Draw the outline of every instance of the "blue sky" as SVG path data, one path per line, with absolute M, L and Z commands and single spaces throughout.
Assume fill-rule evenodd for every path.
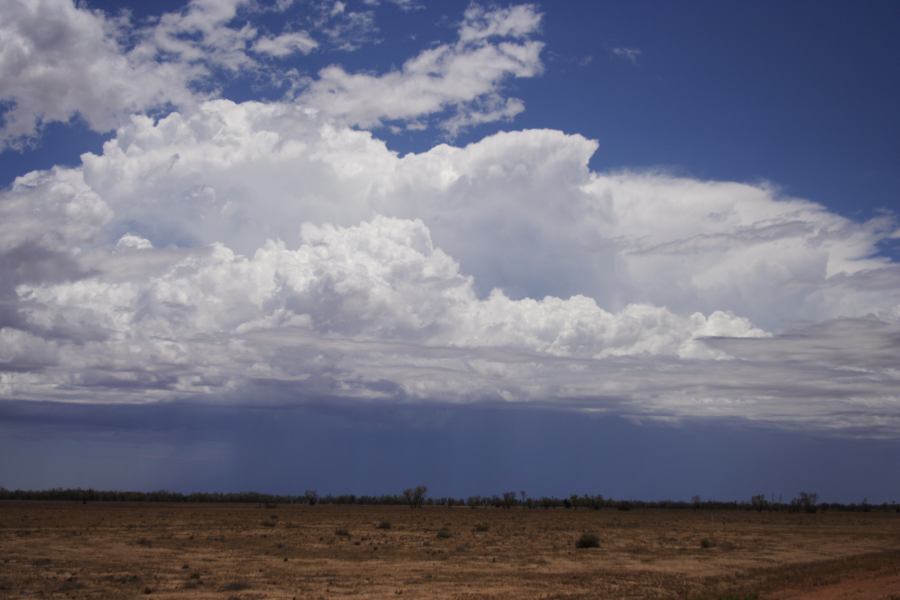
M 413 478 L 447 494 L 496 493 L 471 482 L 558 494 L 576 491 L 651 498 L 791 493 L 815 486 L 826 500 L 893 499 L 900 491 L 889 470 L 900 454 L 897 343 L 900 335 L 898 62 L 897 3 L 803 2 L 670 2 L 505 4 L 392 1 L 208 1 L 148 3 L 13 0 L 0 9 L 0 275 L 0 420 L 8 453 L 44 448 L 35 461 L 0 464 L 0 486 L 193 487 L 206 488 L 256 487 L 289 492 L 309 487 L 366 493 Z M 308 420 L 342 441 L 342 454 L 299 451 L 284 422 L 302 438 L 311 435 Z M 237 439 L 267 449 L 245 460 L 215 453 Z M 479 460 L 501 440 L 513 448 L 548 447 L 547 453 L 508 452 L 490 463 Z M 269 456 L 298 455 L 299 465 L 262 469 Z M 146 429 L 122 418 L 140 404 Z M 394 466 L 409 445 L 422 457 Z M 574 460 L 555 446 L 577 439 Z M 188 466 L 169 476 L 168 460 Z M 671 478 L 673 454 L 683 467 Z

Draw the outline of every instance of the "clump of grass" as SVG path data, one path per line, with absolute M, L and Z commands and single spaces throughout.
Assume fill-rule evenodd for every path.
M 715 541 L 710 538 L 703 538 L 700 542 L 700 547 L 706 549 L 711 548 L 715 546 Z
M 250 588 L 250 586 L 247 582 L 243 581 L 232 581 L 222 586 L 221 591 L 241 591 Z
M 376 526 L 377 529 L 388 530 L 386 529 L 391 529 L 392 525 L 390 521 L 385 520 L 381 520 Z
M 441 529 L 437 531 L 436 537 L 439 539 L 447 539 L 451 537 L 451 533 L 448 529 L 444 528 L 441 528 Z
M 473 528 L 473 532 L 485 532 L 489 531 L 489 525 L 486 523 L 477 523 Z
M 575 544 L 577 548 L 598 548 L 600 545 L 600 539 L 596 534 L 588 532 L 584 532 L 578 539 Z
M 335 533 L 336 536 L 350 538 L 351 536 L 350 532 L 345 528 L 341 527 L 336 529 L 334 533 Z

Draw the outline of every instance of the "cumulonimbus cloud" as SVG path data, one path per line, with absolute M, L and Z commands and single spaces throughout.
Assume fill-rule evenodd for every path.
M 890 352 L 900 321 L 900 267 L 877 253 L 877 244 L 897 231 L 891 215 L 856 223 L 808 200 L 786 197 L 771 185 L 710 181 L 646 171 L 596 172 L 587 167 L 597 142 L 555 130 L 504 131 L 463 147 L 445 144 L 401 157 L 375 136 L 352 125 L 402 121 L 453 109 L 462 127 L 475 102 L 488 111 L 505 77 L 531 75 L 539 69 L 538 12 L 528 8 L 467 11 L 456 44 L 439 45 L 384 76 L 332 72 L 345 101 L 328 109 L 315 82 L 305 94 L 274 103 L 197 99 L 163 117 L 130 115 L 98 154 L 84 154 L 80 166 L 28 173 L 0 194 L 0 398 L 136 402 L 179 399 L 252 402 L 255 397 L 284 402 L 326 398 L 547 402 L 656 420 L 709 415 L 866 435 L 895 435 L 900 428 L 896 360 Z M 218 53 L 221 69 L 252 57 L 250 30 L 217 31 L 233 12 L 196 15 L 189 9 L 160 22 L 161 32 L 192 26 Z M 495 67 L 461 96 L 441 95 L 441 87 L 488 57 Z M 396 83 L 423 103 L 398 112 L 381 90 Z M 191 64 L 191 48 L 170 48 L 181 64 Z M 98 43 L 115 57 L 125 51 Z

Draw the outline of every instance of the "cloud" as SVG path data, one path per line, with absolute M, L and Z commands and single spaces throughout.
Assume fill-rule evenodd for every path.
M 385 2 L 392 4 L 404 12 L 408 12 L 416 10 L 421 10 L 425 6 L 416 0 L 363 0 L 363 3 L 370 6 L 377 6 Z
M 502 93 L 505 80 L 540 73 L 539 13 L 532 6 L 466 10 L 455 43 L 437 45 L 381 76 L 328 67 L 296 98 L 275 102 L 207 100 L 189 86 L 215 71 L 241 71 L 256 63 L 253 46 L 277 40 L 240 21 L 241 4 L 195 2 L 146 26 L 129 41 L 117 41 L 124 23 L 54 0 L 70 19 L 47 18 L 60 31 L 84 33 L 84 48 L 65 57 L 85 95 L 18 105 L 32 132 L 37 122 L 95 109 L 119 127 L 100 153 L 84 153 L 79 166 L 25 174 L 0 196 L 0 398 L 84 402 L 251 401 L 259 389 L 285 403 L 327 398 L 470 402 L 490 400 L 547 403 L 617 413 L 634 419 L 737 418 L 857 435 L 897 435 L 898 424 L 896 344 L 900 310 L 900 266 L 876 252 L 898 229 L 890 213 L 862 223 L 846 219 L 809 200 L 787 197 L 773 185 L 701 180 L 652 171 L 594 172 L 587 166 L 599 145 L 580 135 L 545 129 L 495 133 L 463 147 L 446 144 L 401 156 L 361 126 L 413 126 L 435 118 L 451 136 L 466 126 L 515 117 L 523 103 Z M 186 93 L 181 108 L 158 118 L 128 112 L 149 109 L 152 87 L 131 104 L 116 97 L 94 101 L 88 59 L 122 65 L 124 76 L 169 68 Z M 25 44 L 42 39 L 32 5 L 10 4 L 16 18 L 2 21 Z M 63 71 L 51 73 L 40 86 L 68 85 Z M 27 101 L 26 77 L 9 85 Z M 120 84 L 141 88 L 139 75 Z
M 801 321 L 888 312 L 898 303 L 893 262 L 875 256 L 878 242 L 896 228 L 886 219 L 857 224 L 808 201 L 784 197 L 773 186 L 704 181 L 651 172 L 593 173 L 586 167 L 597 143 L 579 136 L 544 129 L 496 134 L 462 149 L 442 144 L 426 152 L 399 157 L 369 133 L 342 128 L 295 105 L 215 101 L 190 114 L 173 114 L 157 122 L 137 117 L 104 147 L 103 155 L 84 155 L 83 176 L 92 190 L 104 199 L 116 216 L 109 225 L 110 243 L 129 232 L 149 239 L 155 246 L 220 243 L 249 256 L 269 238 L 297 245 L 302 222 L 355 225 L 377 214 L 424 221 L 439 246 L 460 262 L 462 271 L 473 276 L 479 296 L 499 287 L 513 298 L 584 295 L 615 311 L 633 302 L 665 306 L 681 314 L 730 310 L 771 331 Z
M 529 4 L 518 5 L 502 8 L 487 9 L 481 5 L 472 3 L 465 11 L 463 21 L 459 29 L 459 41 L 464 44 L 482 41 L 492 37 L 503 38 L 526 39 L 538 30 L 541 22 L 542 16 L 535 5 Z
M 620 58 L 629 62 L 633 65 L 637 63 L 642 53 L 641 49 L 629 47 L 614 47 L 611 52 L 614 56 Z
M 900 322 L 900 268 L 886 259 L 872 257 L 877 242 L 897 229 L 888 217 L 862 224 L 848 221 L 809 201 L 782 197 L 771 186 L 702 181 L 648 172 L 594 173 L 586 166 L 597 144 L 580 136 L 542 129 L 496 134 L 462 148 L 445 145 L 401 158 L 369 133 L 342 127 L 296 104 L 215 101 L 158 120 L 135 116 L 97 155 L 85 154 L 82 167 L 34 173 L 19 179 L 1 198 L 7 288 L 2 387 L 5 398 L 140 402 L 172 399 L 249 398 L 262 386 L 285 402 L 316 398 L 550 402 L 646 419 L 718 416 L 863 435 L 887 435 L 896 430 L 895 365 L 884 351 L 894 338 L 874 338 Z M 796 334 L 799 322 L 824 322 Z M 34 249 L 56 258 L 41 263 Z
M 507 9 L 486 10 L 475 7 L 468 9 L 458 31 L 459 39 L 455 44 L 442 44 L 424 51 L 405 62 L 400 69 L 381 74 L 349 73 L 339 66 L 333 65 L 321 70 L 318 76 L 298 98 L 297 102 L 343 123 L 365 127 L 380 126 L 390 121 L 416 125 L 421 118 L 449 111 L 440 126 L 453 134 L 464 126 L 496 120 L 507 120 L 522 110 L 521 100 L 502 98 L 501 91 L 502 82 L 511 77 L 532 77 L 542 72 L 540 54 L 543 44 L 530 38 L 537 30 L 541 17 L 534 7 L 526 5 Z
M 42 0 L 38 2 L 11 1 L 0 4 L 0 98 L 10 106 L 2 115 L 0 145 L 19 147 L 28 141 L 42 125 L 55 121 L 66 122 L 78 113 L 96 131 L 114 130 L 129 114 L 167 105 L 188 106 L 194 101 L 188 82 L 202 74 L 195 66 L 169 63 L 159 64 L 142 56 L 144 49 L 127 52 L 124 45 L 130 29 L 127 23 L 105 17 L 102 13 L 76 8 L 70 0 Z
M 316 31 L 321 33 L 331 47 L 344 52 L 352 52 L 367 44 L 377 43 L 379 30 L 375 20 L 375 12 L 371 10 L 358 10 L 348 9 L 347 3 L 341 1 L 317 0 L 308 4 L 309 13 L 307 17 Z M 363 3 L 372 6 L 370 2 Z
M 307 34 L 302 32 L 293 32 L 270 37 L 261 37 L 256 40 L 253 45 L 253 51 L 258 53 L 267 54 L 274 57 L 281 58 L 297 52 L 304 54 L 308 54 L 318 47 L 318 43 Z

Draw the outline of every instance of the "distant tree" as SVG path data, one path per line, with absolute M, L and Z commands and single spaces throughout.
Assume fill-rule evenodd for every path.
M 764 510 L 768 508 L 768 503 L 765 498 L 765 494 L 759 494 L 751 497 L 751 507 L 758 512 L 762 512 Z
M 512 506 L 516 504 L 516 493 L 512 491 L 502 493 L 502 504 L 503 508 L 507 509 L 511 509 Z
M 794 512 L 800 512 L 815 513 L 817 510 L 817 501 L 818 497 L 817 493 L 801 491 L 791 502 L 790 510 Z
M 692 507 L 696 510 L 701 508 L 702 501 L 701 496 L 697 495 L 693 495 L 695 496 L 692 496 L 691 501 Z
M 306 490 L 304 494 L 304 498 L 309 505 L 312 506 L 316 504 L 319 499 L 318 492 L 314 489 L 309 489 L 311 490 Z
M 408 488 L 403 491 L 403 494 L 410 508 L 420 508 L 424 503 L 427 492 L 427 486 L 420 485 L 413 488 Z

